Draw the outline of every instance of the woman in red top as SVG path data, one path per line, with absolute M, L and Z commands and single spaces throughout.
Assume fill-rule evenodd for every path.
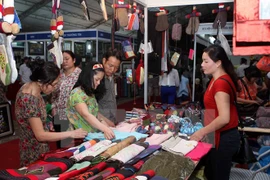
M 238 151 L 240 140 L 239 134 L 237 129 L 238 123 L 238 116 L 236 106 L 233 104 L 236 97 L 236 89 L 238 89 L 237 78 L 234 68 L 231 62 L 228 58 L 223 48 L 217 45 L 212 45 L 205 49 L 202 58 L 203 61 L 201 65 L 204 73 L 213 77 L 209 84 L 204 96 L 205 113 L 204 118 L 204 123 L 205 127 L 196 132 L 191 136 L 191 140 L 200 141 L 205 136 L 214 133 L 215 136 L 214 147 L 205 158 L 206 159 L 205 170 L 205 174 L 208 180 L 228 180 L 229 178 L 232 160 L 232 156 Z

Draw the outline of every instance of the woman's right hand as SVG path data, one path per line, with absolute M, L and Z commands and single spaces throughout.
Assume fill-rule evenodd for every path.
M 113 131 L 112 132 L 112 128 L 111 130 L 110 128 L 106 126 L 106 128 L 105 126 L 103 133 L 104 131 L 104 135 L 106 139 L 110 140 L 115 138 L 115 135 Z
M 79 129 L 78 129 L 71 131 L 71 137 L 77 139 L 81 138 L 85 138 L 87 135 L 89 133 L 81 128 Z

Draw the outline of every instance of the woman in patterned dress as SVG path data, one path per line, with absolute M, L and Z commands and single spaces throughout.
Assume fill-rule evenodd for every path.
M 67 116 L 71 124 L 70 129 L 76 129 L 81 128 L 88 132 L 97 132 L 98 130 L 104 132 L 105 139 L 113 139 L 114 135 L 113 131 L 109 127 L 109 126 L 105 121 L 97 119 L 98 111 L 98 105 L 95 97 L 102 95 L 105 89 L 104 84 L 102 80 L 104 76 L 104 70 L 102 64 L 95 62 L 89 62 L 82 71 L 80 75 L 77 83 L 72 91 L 68 100 L 67 107 Z
M 62 70 L 61 70 L 59 82 L 57 86 L 52 94 L 52 105 L 53 111 L 52 109 L 52 114 L 54 117 L 54 128 L 56 132 L 66 131 L 68 129 L 69 123 L 68 119 L 66 115 L 67 100 L 68 100 L 70 93 L 78 79 L 80 72 L 81 74 L 81 69 L 78 67 L 76 67 L 76 59 L 75 54 L 71 51 L 63 51 L 63 57 Z M 61 142 L 58 142 L 57 145 L 60 149 L 61 145 Z M 59 116 L 54 116 L 57 114 Z
M 42 97 L 42 93 L 47 95 L 51 93 L 54 89 L 59 80 L 59 76 L 60 72 L 59 68 L 52 62 L 45 62 L 41 60 L 38 60 L 31 63 L 30 67 L 32 71 L 30 78 L 32 82 L 27 83 L 23 86 L 21 88 L 17 94 L 15 105 L 15 112 L 17 121 L 19 125 L 20 131 L 20 163 L 21 167 L 26 166 L 36 161 L 40 156 L 40 155 L 49 151 L 49 147 L 47 142 L 58 141 L 67 138 L 84 138 L 87 134 L 87 132 L 81 129 L 73 131 L 64 132 L 58 133 L 54 132 L 50 132 L 45 124 L 47 113 L 46 115 L 45 103 Z

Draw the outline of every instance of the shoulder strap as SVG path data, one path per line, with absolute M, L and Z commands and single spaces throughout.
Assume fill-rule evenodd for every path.
M 251 101 L 252 99 L 249 92 L 246 84 L 242 78 L 240 78 L 241 83 L 243 84 L 246 90 L 246 92 L 247 92 L 250 99 Z
M 236 92 L 235 94 L 234 89 L 231 84 L 228 80 L 224 78 L 219 78 L 227 82 L 231 88 L 234 95 L 234 100 L 236 105 L 237 100 L 236 99 Z
M 237 111 L 240 124 L 240 127 L 243 128 L 244 126 L 243 125 L 243 121 L 241 117 L 239 116 L 239 112 L 237 106 L 236 93 L 234 93 L 234 90 L 231 84 L 228 80 L 224 78 L 219 78 L 227 82 L 231 88 L 234 94 L 234 101 Z

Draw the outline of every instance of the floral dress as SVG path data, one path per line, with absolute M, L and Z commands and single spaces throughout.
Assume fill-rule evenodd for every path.
M 70 93 L 78 79 L 80 72 L 81 74 L 81 69 L 77 67 L 76 67 L 74 71 L 70 74 L 67 76 L 65 76 L 64 72 L 61 72 L 60 79 L 58 85 L 59 85 L 53 93 L 53 98 L 52 96 L 53 102 L 53 106 L 57 108 L 59 116 L 59 120 L 68 120 L 66 115 L 66 111 L 67 103 Z
M 36 117 L 40 118 L 43 124 L 44 130 L 48 132 L 48 128 L 45 126 L 46 120 L 46 116 L 47 116 L 46 112 L 45 103 L 42 97 L 36 97 L 30 94 L 26 93 L 22 93 L 22 89 L 20 89 L 17 95 L 15 105 L 15 111 L 16 117 L 20 130 L 20 137 L 19 135 L 20 141 L 19 147 L 20 149 L 20 166 L 23 167 L 28 165 L 34 162 L 40 158 L 41 154 L 45 153 L 49 151 L 49 145 L 46 143 L 42 143 L 37 140 L 33 132 L 29 122 L 29 118 Z
M 75 106 L 80 103 L 84 103 L 87 105 L 89 113 L 96 117 L 97 117 L 98 111 L 98 105 L 95 97 L 93 96 L 89 96 L 79 87 L 78 87 L 73 90 L 72 90 L 68 101 L 67 108 L 67 116 L 70 122 L 73 126 L 76 129 L 81 128 L 87 131 L 88 132 L 97 132 L 98 130 L 93 127 L 76 111 Z

